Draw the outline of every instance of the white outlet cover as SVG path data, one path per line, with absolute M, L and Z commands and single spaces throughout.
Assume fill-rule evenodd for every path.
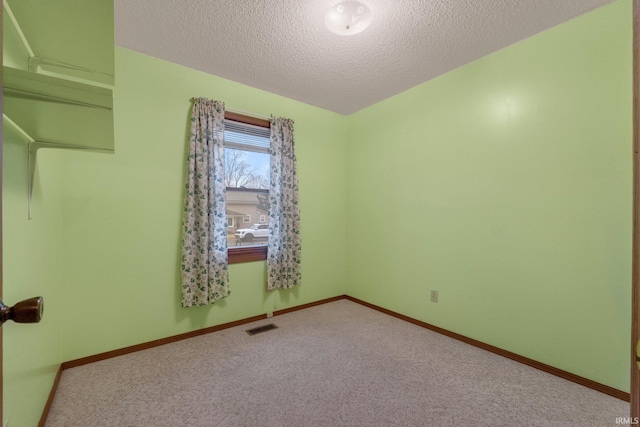
M 438 291 L 436 290 L 431 290 L 431 293 L 430 298 L 432 302 L 438 302 Z

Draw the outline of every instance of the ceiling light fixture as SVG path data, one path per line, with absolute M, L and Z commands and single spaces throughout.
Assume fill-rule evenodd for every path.
M 328 11 L 325 16 L 325 24 L 330 31 L 339 35 L 352 35 L 360 33 L 370 25 L 372 18 L 370 9 L 365 5 L 357 1 L 346 1 L 337 4 Z

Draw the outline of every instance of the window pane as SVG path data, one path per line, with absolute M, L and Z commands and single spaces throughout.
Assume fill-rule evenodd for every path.
M 246 134 L 259 141 L 249 147 L 239 146 L 247 142 L 238 137 L 247 130 L 241 127 L 239 135 L 232 134 L 230 126 L 225 132 L 225 143 L 233 146 L 225 148 L 225 182 L 227 189 L 227 218 L 232 218 L 234 227 L 228 228 L 228 245 L 229 249 L 251 246 L 262 246 L 267 245 L 269 236 L 269 174 L 271 157 L 268 152 L 269 142 L 269 129 L 262 129 L 261 132 L 266 132 L 267 137 Z
M 270 155 L 266 153 L 261 153 L 235 149 L 225 148 L 225 183 L 227 187 L 242 188 L 269 189 Z
M 267 190 L 257 190 L 253 191 L 249 189 L 227 188 L 226 198 L 227 208 L 227 218 L 234 218 L 234 222 L 237 226 L 228 229 L 228 246 L 230 249 L 234 247 L 264 245 L 268 244 L 268 235 L 269 233 L 268 224 L 260 224 L 246 223 L 245 219 L 257 218 L 263 216 L 268 217 L 268 202 L 269 195 Z
M 228 229 L 228 240 L 229 254 L 254 249 L 262 251 L 268 242 L 268 198 L 270 163 L 269 147 L 270 139 L 270 129 L 227 120 L 225 124 L 225 182 L 227 189 L 226 197 L 227 209 L 227 217 L 232 219 L 234 226 Z M 258 225 L 265 225 L 261 229 Z M 266 259 L 263 255 L 260 259 Z

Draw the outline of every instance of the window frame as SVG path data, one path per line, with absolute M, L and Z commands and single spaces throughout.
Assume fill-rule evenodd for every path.
M 228 264 L 232 264 L 266 260 L 268 245 L 259 245 L 261 246 L 229 247 L 227 248 Z M 270 120 L 262 119 L 233 112 L 225 111 L 225 120 L 228 120 L 268 128 L 270 128 Z M 255 191 L 255 189 L 247 189 L 250 191 Z

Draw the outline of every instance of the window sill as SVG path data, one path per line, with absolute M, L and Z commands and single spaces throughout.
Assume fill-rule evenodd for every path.
M 228 248 L 228 264 L 232 264 L 266 260 L 267 256 L 267 244 L 262 246 L 242 247 L 238 247 Z

